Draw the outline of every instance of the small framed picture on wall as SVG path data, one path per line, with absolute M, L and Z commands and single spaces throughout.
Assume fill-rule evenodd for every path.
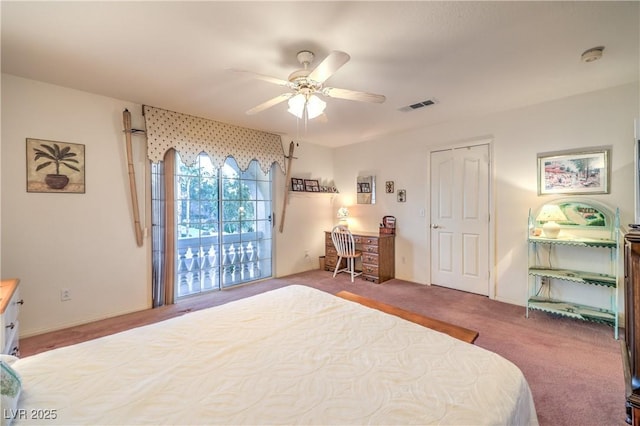
M 385 185 L 386 193 L 394 193 L 394 181 L 386 181 Z
M 304 191 L 304 183 L 303 179 L 295 178 L 291 178 L 291 190 L 294 191 Z
M 319 192 L 320 190 L 319 184 L 318 180 L 305 179 L 304 182 L 304 187 L 305 191 L 310 192 Z

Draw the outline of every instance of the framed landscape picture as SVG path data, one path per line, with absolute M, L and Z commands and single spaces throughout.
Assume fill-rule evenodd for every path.
M 608 149 L 597 149 L 599 150 L 569 151 L 554 153 L 538 154 L 538 194 L 588 194 L 609 193 L 610 161 Z

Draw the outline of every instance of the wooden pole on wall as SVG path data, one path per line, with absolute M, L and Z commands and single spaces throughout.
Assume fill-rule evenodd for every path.
M 133 214 L 134 227 L 137 246 L 141 247 L 143 243 L 143 239 L 142 230 L 140 222 L 136 182 L 135 179 L 135 172 L 132 159 L 133 156 L 132 149 L 131 135 L 133 131 L 131 123 L 131 114 L 126 108 L 123 112 L 123 117 L 124 129 L 126 140 L 126 152 L 128 167 L 128 171 Z
M 286 208 L 288 203 L 289 189 L 289 183 L 291 175 L 291 167 L 293 158 L 294 150 L 294 143 L 295 142 L 291 141 L 289 147 L 289 151 L 287 159 L 288 159 L 287 163 L 284 190 L 284 197 L 282 213 L 280 220 L 279 232 L 282 233 L 283 231 L 285 218 Z

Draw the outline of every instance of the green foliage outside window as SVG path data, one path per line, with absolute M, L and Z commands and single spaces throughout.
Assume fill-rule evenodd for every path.
M 194 231 L 198 230 L 204 235 L 218 232 L 218 225 L 221 218 L 224 225 L 224 232 L 230 233 L 254 231 L 254 222 L 256 218 L 255 202 L 256 194 L 256 180 L 241 179 L 238 167 L 234 160 L 230 158 L 226 161 L 225 166 L 219 170 L 212 166 L 206 155 L 201 155 L 193 166 L 185 166 L 181 160 L 177 162 L 178 166 L 176 192 L 178 219 L 180 227 L 180 235 L 184 237 L 191 237 Z M 219 196 L 220 180 L 222 184 L 222 219 L 219 213 L 220 198 Z

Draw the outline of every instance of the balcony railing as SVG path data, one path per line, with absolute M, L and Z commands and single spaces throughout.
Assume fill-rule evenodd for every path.
M 271 261 L 270 256 L 263 257 L 262 252 L 270 253 L 270 250 L 263 250 L 266 244 L 271 244 L 271 239 L 263 239 L 263 232 L 248 232 L 244 233 L 222 233 L 221 242 L 218 233 L 207 236 L 179 238 L 177 244 L 178 255 L 177 264 L 177 275 L 178 297 L 206 291 L 214 290 L 254 280 L 271 275 Z

